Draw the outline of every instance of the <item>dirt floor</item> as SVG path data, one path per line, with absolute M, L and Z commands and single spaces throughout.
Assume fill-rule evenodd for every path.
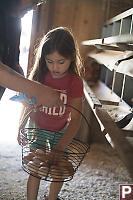
M 92 144 L 90 151 L 86 156 L 78 171 L 74 176 L 73 180 L 65 183 L 60 194 L 61 197 L 65 200 L 81 200 L 79 199 L 86 200 L 119 200 L 119 184 L 124 184 L 132 182 L 125 167 L 118 157 L 115 151 L 107 144 Z M 22 170 L 21 165 L 21 147 L 16 144 L 18 143 L 9 143 L 9 144 L 2 142 L 0 145 L 0 200 L 26 200 L 26 185 L 28 174 Z M 47 193 L 48 191 L 49 182 L 41 181 L 41 184 L 38 199 L 43 200 L 43 195 Z

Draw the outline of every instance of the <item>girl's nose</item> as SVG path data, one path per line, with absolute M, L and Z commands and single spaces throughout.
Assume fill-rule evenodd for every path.
M 55 61 L 55 63 L 53 63 L 53 69 L 55 72 L 58 68 L 58 65 Z

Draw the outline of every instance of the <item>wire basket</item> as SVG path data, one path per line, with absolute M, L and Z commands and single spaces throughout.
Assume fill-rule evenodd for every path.
M 20 134 L 21 138 L 22 154 L 22 166 L 23 170 L 32 175 L 40 179 L 53 182 L 64 182 L 68 181 L 72 179 L 76 171 L 80 165 L 85 156 L 89 149 L 89 144 L 86 144 L 74 138 L 71 142 L 67 147 L 64 152 L 54 150 L 54 148 L 58 142 L 62 135 L 62 132 L 56 132 L 50 131 L 49 135 L 49 131 L 38 128 L 27 128 L 26 125 L 28 122 L 30 114 L 33 110 L 31 110 L 26 116 L 22 124 L 21 123 Z M 88 122 L 82 113 L 80 113 L 85 120 L 88 125 L 89 126 Z M 71 107 L 74 109 L 76 108 Z M 81 111 L 76 110 L 79 112 Z

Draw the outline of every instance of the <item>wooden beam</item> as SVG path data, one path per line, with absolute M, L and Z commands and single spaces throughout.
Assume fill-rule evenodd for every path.
M 86 81 L 83 80 L 84 87 L 84 91 L 85 95 L 87 98 L 87 100 L 93 110 L 95 107 L 101 107 L 102 105 L 98 99 L 95 95 L 91 90 Z
M 107 100 L 98 100 L 102 103 L 100 104 L 108 105 L 112 105 L 119 106 L 119 101 L 115 101 Z
M 107 25 L 120 20 L 123 18 L 129 17 L 128 16 L 133 14 L 133 8 L 130 9 L 114 17 L 107 21 L 105 25 Z
M 130 174 L 131 178 L 133 178 L 133 161 L 132 157 L 133 153 L 133 147 L 124 136 L 122 132 L 116 125 L 112 119 L 109 115 L 104 108 L 96 107 L 95 110 L 96 110 L 96 114 L 99 118 L 101 122 L 105 128 L 105 130 L 109 135 L 113 143 L 114 147 L 118 154 L 121 159 L 127 168 Z
M 116 64 L 118 60 L 123 59 L 125 54 L 124 52 L 112 51 L 103 51 L 99 53 L 94 52 L 96 51 L 90 51 L 92 52 L 88 53 L 88 56 L 95 59 L 98 63 L 103 64 L 110 70 L 112 71 L 115 67 L 115 63 Z
M 129 141 L 126 138 L 122 130 L 119 129 L 115 123 L 114 119 L 112 119 L 112 118 L 107 111 L 106 106 L 99 106 L 95 105 L 95 97 L 93 102 L 93 98 L 91 98 L 87 92 L 88 90 L 87 84 L 88 83 L 84 82 L 84 87 L 86 87 L 86 91 L 85 96 L 101 128 L 101 132 L 103 133 L 107 140 L 111 145 L 117 152 L 121 160 L 122 160 L 126 167 L 132 179 L 133 179 L 133 161 L 132 157 L 133 153 L 133 147 Z M 103 91 L 99 90 L 96 92 L 96 90 L 91 90 L 91 96 L 95 96 L 96 93 L 98 98 L 101 97 L 105 98 L 105 96 L 108 96 L 108 98 L 114 100 L 119 101 L 119 99 L 115 93 L 111 94 L 109 89 L 107 87 L 104 92 L 106 94 L 103 94 Z M 123 103 L 120 107 L 119 109 L 124 106 L 127 107 L 126 111 L 127 110 L 129 109 L 127 105 Z M 104 89 L 103 86 L 102 89 Z
M 124 34 L 122 35 L 114 36 L 98 39 L 90 40 L 86 40 L 81 43 L 81 44 L 86 46 L 93 45 L 102 44 L 100 45 L 105 44 L 112 44 L 116 45 L 118 43 L 128 43 L 133 42 L 133 35 L 131 34 Z

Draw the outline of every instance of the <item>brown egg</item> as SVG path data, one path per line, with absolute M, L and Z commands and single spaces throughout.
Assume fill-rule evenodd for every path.
M 53 179 L 53 180 L 58 181 L 64 180 L 62 177 L 62 172 L 61 167 L 60 167 L 56 165 L 52 165 L 50 168 L 50 174 Z
M 63 168 L 65 168 L 66 171 L 67 169 L 69 176 L 73 176 L 74 174 L 74 169 L 72 163 L 69 161 L 62 161 L 64 162 L 60 162 L 57 164 Z
M 29 170 L 31 174 L 33 174 L 37 175 L 38 173 L 39 167 L 37 166 L 36 165 L 33 161 L 31 161 L 27 164 L 28 170 Z
M 72 163 L 68 161 L 64 161 L 62 162 L 58 162 L 57 165 L 52 165 L 51 168 L 50 173 L 52 178 L 56 180 L 61 181 L 69 177 L 69 176 L 73 176 L 74 174 L 74 169 Z
M 35 153 L 39 155 L 43 155 L 45 153 L 43 149 L 36 149 Z
M 41 162 L 46 162 L 47 158 L 46 152 L 45 151 L 41 149 L 37 149 L 35 153 L 36 153 L 36 155 Z
M 38 176 L 42 178 L 47 176 L 49 172 L 49 168 L 44 166 L 41 166 L 38 171 Z
M 48 158 L 47 160 L 47 156 L 44 152 L 44 154 L 37 157 L 42 161 L 40 162 L 47 162 Z
M 35 154 L 33 153 L 35 152 L 29 152 L 29 154 L 23 157 L 23 160 L 26 165 L 30 160 L 31 162 Z
M 34 159 L 32 159 L 36 166 L 40 166 L 41 164 L 41 163 L 40 159 L 36 156 L 34 157 L 32 158 Z

